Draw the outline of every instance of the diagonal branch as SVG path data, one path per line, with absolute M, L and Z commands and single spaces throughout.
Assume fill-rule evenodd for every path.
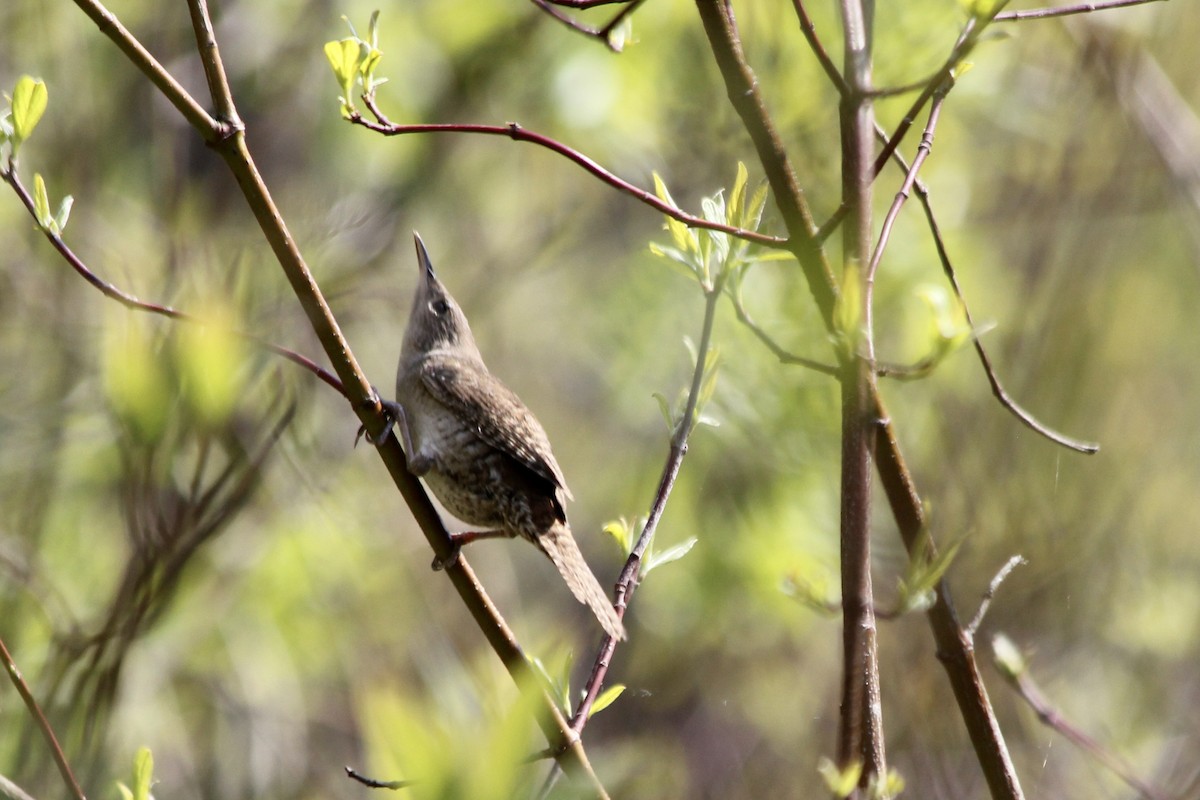
M 348 116 L 349 121 L 386 136 L 427 133 L 465 133 L 508 137 L 513 140 L 532 143 L 562 155 L 605 183 L 634 198 L 662 213 L 691 227 L 715 230 L 774 249 L 787 249 L 788 244 L 786 240 L 688 214 L 659 198 L 653 193 L 640 188 L 609 171 L 584 154 L 554 139 L 524 128 L 515 122 L 500 126 L 495 125 L 442 123 L 405 125 L 392 123 L 378 107 L 374 98 L 368 94 L 362 99 L 378 122 L 369 121 L 356 111 Z
M 1108 0 L 1104 2 L 1086 3 L 1062 7 L 1057 7 L 1006 12 L 996 15 L 993 19 L 1000 22 L 1008 22 L 1032 19 L 1041 19 L 1088 13 L 1146 4 L 1152 2 L 1158 2 L 1166 0 Z

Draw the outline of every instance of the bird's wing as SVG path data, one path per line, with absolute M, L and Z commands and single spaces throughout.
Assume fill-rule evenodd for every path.
M 444 357 L 432 355 L 423 360 L 420 369 L 421 381 L 436 400 L 472 422 L 478 435 L 491 446 L 510 456 L 533 472 L 560 487 L 568 498 L 573 498 L 552 452 L 544 429 L 515 393 L 494 376 L 482 365 L 466 364 L 457 359 L 452 363 Z

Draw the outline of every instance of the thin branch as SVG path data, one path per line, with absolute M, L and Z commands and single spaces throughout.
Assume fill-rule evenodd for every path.
M 611 40 L 611 33 L 645 0 L 531 0 L 539 9 L 567 27 L 588 37 L 598 39 L 615 52 L 619 52 L 623 48 Z M 603 5 L 619 4 L 623 4 L 623 8 L 619 11 L 603 26 L 599 28 L 588 25 L 560 11 L 559 6 L 580 9 L 586 9 Z
M 397 790 L 414 785 L 414 781 L 382 781 L 365 776 L 358 772 L 350 766 L 345 766 L 344 769 L 347 777 L 369 788 L 380 788 L 393 790 Z
M 107 297 L 116 301 L 128 308 L 162 316 L 173 320 L 205 326 L 204 320 L 172 307 L 142 300 L 96 275 L 74 252 L 59 235 L 44 227 L 38 226 L 54 248 L 81 277 Z M 341 382 L 333 374 L 304 355 L 266 340 L 260 336 L 239 330 L 231 330 L 232 334 L 256 346 L 280 356 L 304 368 L 344 396 L 345 392 Z M 6 168 L 0 171 L 0 179 L 11 186 L 32 217 L 37 221 L 37 214 L 33 199 L 19 178 L 14 166 L 11 161 Z
M 0 659 L 10 679 L 46 741 L 59 772 L 70 793 L 77 800 L 85 800 L 85 796 L 75 777 L 50 724 L 26 683 L 23 676 L 2 639 L 0 639 Z
M 75 0 L 77 5 L 99 28 L 159 90 L 168 101 L 174 105 L 189 123 L 200 132 L 207 134 L 220 129 L 220 125 L 142 45 L 120 22 L 117 17 L 96 0 Z
M 783 347 L 752 318 L 744 306 L 743 299 L 738 292 L 731 296 L 735 312 L 738 320 L 746 326 L 776 357 L 783 364 L 803 366 L 825 375 L 836 376 L 840 373 L 838 367 L 792 353 Z
M 948 81 L 934 94 L 927 122 L 911 166 L 906 169 L 905 177 L 884 219 L 876 246 L 872 254 L 867 273 L 869 282 L 873 282 L 883 253 L 887 245 L 895 221 L 909 197 L 918 173 L 925 160 L 931 154 L 935 131 L 940 115 L 941 108 L 954 82 Z
M 645 553 L 652 541 L 688 450 L 688 439 L 695 426 L 697 406 L 701 392 L 717 307 L 723 288 L 718 285 L 705 290 L 706 304 L 701 336 L 696 355 L 696 363 L 683 414 L 672 437 L 669 451 L 646 522 L 618 578 L 615 589 L 615 606 L 618 616 L 623 619 L 633 594 L 638 585 Z M 617 645 L 616 639 L 606 635 L 602 641 L 583 691 L 583 695 L 571 718 L 572 729 L 580 735 L 589 720 L 592 707 L 601 690 Z M 556 763 L 547 776 L 539 796 L 546 797 L 557 779 L 559 770 Z
M 980 339 L 977 335 L 972 341 L 993 393 L 999 403 L 1029 429 L 1055 443 L 1084 454 L 1094 454 L 1100 450 L 1099 443 L 1077 439 L 1058 432 L 1040 421 L 1015 401 L 1000 382 L 989 356 Z M 974 331 L 975 324 L 965 300 L 938 224 L 929 201 L 927 189 L 919 180 L 916 186 L 944 273 L 962 307 L 968 326 Z
M 1041 19 L 1087 13 L 1146 4 L 1153 2 L 1165 2 L 1165 0 L 1109 0 L 1105 2 L 1087 3 L 1069 6 L 1026 10 L 1001 13 L 993 17 L 993 21 L 1004 22 L 1020 21 L 1031 19 Z
M 1146 800 L 1168 800 L 1168 795 L 1159 788 L 1140 778 L 1128 762 L 1070 721 L 1047 699 L 1031 676 L 1022 656 L 1016 653 L 1014 644 L 1001 634 L 992 640 L 999 668 L 1006 681 L 1033 710 L 1043 724 L 1057 732 L 1112 772 L 1122 781 Z
M 1021 555 L 1013 555 L 1000 569 L 990 582 L 987 590 L 984 594 L 977 612 L 966 628 L 967 635 L 973 640 L 1000 586 L 1008 577 L 1015 568 L 1028 563 Z
M 686 213 L 645 190 L 615 175 L 584 154 L 554 139 L 526 129 L 514 122 L 505 125 L 459 124 L 447 123 L 402 125 L 393 123 L 379 109 L 373 97 L 364 96 L 364 103 L 379 122 L 372 122 L 357 112 L 350 113 L 349 121 L 386 136 L 426 133 L 463 133 L 500 136 L 541 146 L 565 157 L 605 183 L 634 198 L 656 210 L 691 227 L 720 231 L 744 240 L 775 249 L 788 250 L 788 240 L 709 220 Z
M 809 16 L 802 0 L 793 0 L 793 5 L 799 21 L 801 30 L 806 40 L 822 68 L 841 97 L 849 95 L 849 88 L 845 80 L 817 36 L 814 24 Z

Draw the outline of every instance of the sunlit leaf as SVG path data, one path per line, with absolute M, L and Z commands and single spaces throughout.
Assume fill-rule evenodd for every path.
M 44 180 L 40 173 L 35 173 L 34 180 L 34 200 L 36 220 L 41 227 L 49 230 L 53 221 L 50 212 L 48 195 Z
M 628 555 L 632 550 L 634 533 L 628 522 L 622 517 L 617 520 L 613 520 L 606 523 L 603 527 L 603 532 L 611 537 L 615 540 L 623 554 Z
M 13 152 L 25 141 L 29 139 L 48 105 L 48 91 L 44 82 L 24 74 L 17 82 L 13 92 L 11 105 L 12 135 Z
M 646 559 L 645 565 L 642 571 L 643 576 L 661 566 L 680 560 L 690 552 L 698 541 L 697 537 L 689 537 L 688 539 L 661 552 L 655 553 Z
M 151 750 L 143 745 L 136 753 L 134 761 L 134 771 L 132 792 L 134 800 L 149 800 L 153 779 L 154 760 Z
M 822 757 L 818 765 L 818 770 L 825 782 L 827 789 L 837 797 L 845 798 L 855 791 L 862 773 L 862 761 L 853 761 L 843 769 L 839 769 L 835 763 L 826 757 Z
M 626 687 L 624 684 L 615 684 L 602 691 L 596 698 L 589 712 L 589 719 L 593 716 L 610 706 L 625 691 Z

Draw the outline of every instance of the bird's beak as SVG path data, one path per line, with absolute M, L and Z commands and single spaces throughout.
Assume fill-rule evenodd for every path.
M 437 280 L 427 251 L 419 234 L 414 231 L 414 239 L 419 269 L 421 270 L 425 280 Z

